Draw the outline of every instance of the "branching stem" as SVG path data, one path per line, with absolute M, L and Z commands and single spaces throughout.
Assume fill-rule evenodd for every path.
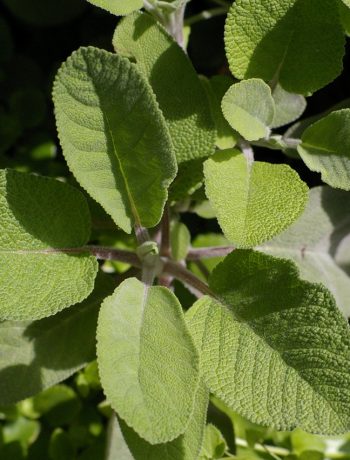
M 188 252 L 187 256 L 187 260 L 192 261 L 196 261 L 205 258 L 224 257 L 231 253 L 235 248 L 232 246 L 220 246 L 216 247 L 211 247 L 195 248 L 191 248 Z
M 228 10 L 229 10 L 229 6 L 228 5 L 226 6 L 222 6 L 208 10 L 205 10 L 201 12 L 186 19 L 184 22 L 186 26 L 191 26 L 201 21 L 210 19 L 218 16 L 227 14 Z

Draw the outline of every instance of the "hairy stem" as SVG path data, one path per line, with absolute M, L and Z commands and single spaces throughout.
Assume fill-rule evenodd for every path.
M 224 257 L 231 253 L 235 248 L 232 246 L 219 246 L 217 247 L 210 247 L 194 248 L 190 248 L 187 255 L 187 260 L 192 261 L 196 261 L 205 258 Z
M 222 6 L 208 10 L 205 10 L 201 12 L 186 19 L 184 22 L 186 26 L 191 26 L 195 24 L 204 20 L 207 20 L 218 16 L 227 14 L 228 10 L 229 10 L 229 6 L 228 5 L 226 6 Z

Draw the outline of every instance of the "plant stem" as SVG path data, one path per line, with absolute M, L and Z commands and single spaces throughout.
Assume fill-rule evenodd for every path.
M 138 256 L 133 252 L 126 250 L 96 246 L 89 246 L 91 245 L 80 248 L 73 248 L 77 250 L 69 252 L 79 252 L 86 251 L 93 255 L 98 259 L 105 260 L 113 260 L 127 263 L 141 269 L 141 262 Z M 63 250 L 62 252 L 68 252 Z
M 205 258 L 224 257 L 231 253 L 235 248 L 232 246 L 219 246 L 217 247 L 210 247 L 194 248 L 190 248 L 187 255 L 187 260 L 192 261 L 196 261 Z
M 254 159 L 254 152 L 251 146 L 248 142 L 243 139 L 241 139 L 238 143 L 238 145 L 245 157 L 247 161 L 249 167 L 251 167 L 253 165 Z
M 169 206 L 166 206 L 164 210 L 163 216 L 161 222 L 161 238 L 160 251 L 160 255 L 164 257 L 171 257 L 170 233 Z
M 188 18 L 183 23 L 187 26 L 192 26 L 192 25 L 201 21 L 210 19 L 218 16 L 227 14 L 228 10 L 229 10 L 229 6 L 228 5 L 226 6 L 222 6 L 208 10 L 205 10 L 199 13 Z
M 163 268 L 164 272 L 169 274 L 181 281 L 185 284 L 190 287 L 195 291 L 197 296 L 200 297 L 203 295 L 209 295 L 215 298 L 215 295 L 210 289 L 208 285 L 202 281 L 190 271 L 180 264 L 170 260 L 164 260 L 164 266 Z

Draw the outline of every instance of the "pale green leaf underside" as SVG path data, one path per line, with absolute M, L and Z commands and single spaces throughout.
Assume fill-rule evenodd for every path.
M 148 14 L 136 13 L 120 21 L 112 41 L 117 52 L 135 59 L 138 67 L 148 79 L 154 91 L 167 123 L 173 142 L 178 163 L 211 155 L 214 151 L 216 133 L 214 123 L 211 117 L 209 102 L 199 79 L 188 57 L 178 44 L 174 41 L 157 21 Z
M 189 249 L 191 245 L 191 236 L 190 232 L 186 226 L 186 225 L 181 222 L 174 222 L 170 230 L 171 253 L 174 260 L 179 261 L 184 260 L 186 257 Z
M 206 193 L 215 211 L 220 225 L 227 239 L 239 247 L 253 247 L 271 238 L 281 232 L 294 222 L 304 209 L 307 201 L 307 186 L 299 178 L 296 172 L 286 165 L 276 165 L 260 162 L 254 162 L 250 166 L 243 154 L 236 150 L 220 151 L 204 163 Z
M 342 1 L 346 6 L 350 8 L 350 0 L 342 0 Z
M 197 353 L 185 323 L 181 307 L 175 296 L 167 289 L 160 287 L 148 287 L 134 278 L 129 278 L 120 285 L 112 296 L 105 300 L 101 308 L 97 333 L 97 349 L 100 377 L 107 398 L 120 417 L 142 437 L 152 444 L 171 441 L 185 432 L 192 412 L 199 376 L 199 366 Z
M 275 115 L 272 123 L 270 128 L 276 128 L 293 122 L 301 116 L 305 109 L 307 104 L 305 99 L 302 95 L 286 92 L 278 83 L 272 94 L 274 100 L 275 108 Z
M 109 12 L 118 16 L 121 15 L 126 15 L 130 13 L 143 7 L 143 0 L 87 0 L 92 4 L 108 11 Z
M 344 52 L 344 33 L 339 20 L 337 2 L 330 0 L 237 0 L 232 6 L 227 18 L 225 33 L 226 52 L 231 70 L 238 79 L 257 77 L 267 81 L 277 79 L 285 90 L 299 94 L 307 94 L 315 91 L 335 79 L 342 69 L 342 60 Z
M 33 322 L 5 321 L 0 323 L 0 405 L 8 405 L 34 395 L 51 386 L 67 378 L 90 361 L 95 358 L 95 337 L 98 313 L 100 305 L 104 297 L 111 293 L 113 284 L 106 275 L 97 275 L 96 286 L 93 293 L 81 303 L 52 317 Z
M 331 113 L 306 129 L 302 136 L 302 142 L 298 147 L 298 152 L 303 160 L 310 169 L 321 173 L 322 180 L 333 187 L 346 190 L 350 190 L 350 109 L 343 109 Z
M 221 106 L 224 116 L 233 129 L 240 133 L 246 140 L 252 141 L 269 136 L 270 131 L 269 127 L 272 123 L 275 116 L 275 107 L 270 88 L 263 80 L 255 79 L 250 79 L 235 84 L 231 86 L 223 97 Z
M 55 111 L 59 135 L 65 158 L 71 170 L 79 182 L 97 202 L 101 204 L 123 230 L 130 233 L 134 222 L 149 228 L 155 226 L 160 219 L 167 196 L 167 189 L 176 174 L 176 164 L 171 141 L 164 119 L 156 101 L 150 86 L 134 65 L 124 58 L 97 48 L 87 47 L 74 52 L 62 66 L 55 80 L 54 93 Z
M 346 317 L 350 317 L 350 280 L 349 276 L 350 272 L 350 193 L 326 187 L 317 187 L 310 190 L 309 201 L 304 213 L 289 229 L 271 241 L 264 244 L 260 249 L 268 254 L 291 259 L 296 262 L 300 270 L 302 278 L 312 282 L 322 282 L 334 295 L 337 305 Z
M 173 441 L 163 444 L 151 445 L 141 438 L 122 421 L 120 423 L 123 434 L 131 452 L 135 460 L 192 460 L 197 459 L 202 443 L 208 405 L 209 399 L 208 391 L 204 384 L 200 383 L 195 400 L 194 410 L 185 433 Z
M 52 315 L 86 298 L 92 290 L 98 266 L 95 258 L 78 249 L 87 243 L 90 231 L 90 217 L 87 204 L 82 194 L 71 186 L 55 180 L 9 170 L 0 170 L 0 318 L 16 320 L 38 319 Z
M 204 297 L 196 303 L 189 315 L 191 331 L 197 344 L 201 349 L 201 364 L 204 378 L 210 390 L 231 408 L 254 422 L 284 430 L 300 427 L 306 431 L 329 434 L 335 434 L 348 431 L 350 427 L 350 339 L 349 328 L 336 306 L 333 298 L 323 286 L 300 280 L 292 262 L 250 251 L 238 250 L 231 254 L 214 271 L 210 281 L 210 286 L 220 300 Z

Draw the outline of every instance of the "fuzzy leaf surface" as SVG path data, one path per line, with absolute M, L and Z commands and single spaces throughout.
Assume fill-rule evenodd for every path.
M 204 378 L 210 390 L 232 409 L 256 423 L 271 426 L 281 430 L 291 430 L 296 427 L 312 432 L 330 435 L 348 431 L 350 426 L 350 364 L 350 335 L 349 326 L 337 308 L 330 292 L 321 285 L 301 280 L 294 264 L 289 261 L 246 250 L 237 250 L 228 256 L 214 271 L 209 283 L 217 298 L 204 297 L 197 302 L 188 317 L 191 331 L 197 345 L 201 351 L 201 366 Z
M 139 436 L 122 421 L 120 421 L 121 429 L 128 446 L 135 460 L 192 460 L 197 459 L 202 445 L 206 416 L 209 400 L 209 394 L 207 389 L 203 383 L 200 383 L 195 400 L 194 411 L 190 419 L 189 424 L 184 434 L 172 441 L 164 444 L 151 445 Z
M 113 14 L 118 16 L 122 15 L 126 15 L 130 13 L 143 7 L 143 0 L 88 0 L 88 2 L 94 5 L 104 9 L 109 12 Z
M 96 285 L 92 294 L 83 302 L 52 317 L 30 322 L 20 321 L 6 321 L 0 322 L 0 405 L 9 405 L 36 394 L 49 387 L 64 380 L 95 358 L 95 338 L 98 312 L 102 301 L 113 289 L 113 284 L 107 275 L 98 274 L 96 281 Z
M 258 79 L 250 79 L 235 84 L 230 87 L 222 99 L 222 109 L 224 116 L 233 129 L 239 132 L 246 140 L 251 141 L 266 137 L 271 133 L 269 127 L 272 123 L 275 116 L 275 106 L 270 87 L 262 80 Z
M 302 278 L 312 282 L 322 282 L 334 295 L 337 305 L 346 317 L 350 317 L 350 237 L 350 193 L 325 186 L 311 189 L 309 195 L 309 202 L 304 212 L 298 220 L 282 234 L 261 246 L 261 250 L 272 255 L 291 259 L 296 262 L 301 274 Z
M 191 416 L 196 392 L 199 380 L 199 359 L 191 337 L 186 326 L 181 306 L 175 296 L 164 287 L 148 287 L 134 278 L 129 278 L 118 287 L 113 295 L 106 299 L 101 308 L 97 333 L 97 349 L 100 377 L 107 398 L 120 417 L 143 438 L 149 443 L 154 444 L 171 441 L 184 433 Z
M 344 35 L 342 26 L 339 19 L 337 2 L 330 0 L 258 0 L 237 0 L 232 6 L 227 18 L 225 30 L 226 53 L 232 73 L 239 79 L 259 77 L 266 81 L 275 80 L 279 81 L 283 88 L 290 92 L 300 94 L 309 94 L 321 88 L 336 78 L 342 70 L 342 60 L 344 53 Z
M 233 79 L 226 75 L 216 75 L 209 79 L 202 77 L 201 79 L 202 83 L 208 95 L 213 118 L 216 128 L 216 146 L 221 149 L 233 148 L 236 144 L 238 135 L 231 127 L 223 115 L 221 107 L 221 101 L 227 91 L 233 83 Z
M 301 95 L 287 92 L 277 83 L 276 87 L 272 93 L 272 96 L 274 100 L 275 108 L 275 115 L 272 123 L 270 128 L 277 128 L 282 126 L 293 122 L 299 118 L 303 113 L 306 108 L 307 103 L 305 98 Z
M 305 163 L 312 171 L 316 171 L 321 173 L 322 180 L 333 187 L 350 191 L 350 109 L 343 109 L 331 113 L 306 129 L 302 136 L 302 142 L 298 147 L 298 152 Z
M 55 112 L 58 130 L 63 152 L 69 167 L 82 187 L 110 214 L 117 225 L 129 234 L 135 223 L 148 227 L 153 227 L 159 222 L 167 196 L 167 190 L 176 173 L 176 162 L 170 137 L 163 117 L 151 88 L 146 80 L 132 63 L 127 59 L 94 47 L 87 47 L 74 52 L 61 67 L 55 80 L 54 91 Z
M 249 163 L 243 154 L 236 150 L 225 150 L 217 153 L 206 161 L 204 166 L 206 193 L 216 214 L 220 225 L 227 239 L 239 247 L 253 247 L 271 238 L 281 232 L 294 222 L 304 209 L 308 198 L 307 187 L 300 179 L 296 172 L 286 165 L 273 165 L 268 163 L 258 162 Z
M 0 319 L 20 320 L 39 319 L 54 314 L 86 298 L 92 290 L 98 267 L 96 259 L 79 249 L 87 243 L 90 233 L 90 215 L 85 198 L 79 191 L 72 187 L 56 180 L 10 170 L 0 170 Z
M 214 122 L 211 117 L 210 107 L 206 93 L 190 61 L 184 51 L 155 19 L 147 14 L 135 13 L 121 21 L 116 30 L 113 40 L 114 47 L 118 53 L 134 58 L 138 67 L 148 79 L 155 93 L 161 109 L 167 122 L 175 150 L 178 163 L 208 156 L 214 153 L 215 139 L 216 135 Z

